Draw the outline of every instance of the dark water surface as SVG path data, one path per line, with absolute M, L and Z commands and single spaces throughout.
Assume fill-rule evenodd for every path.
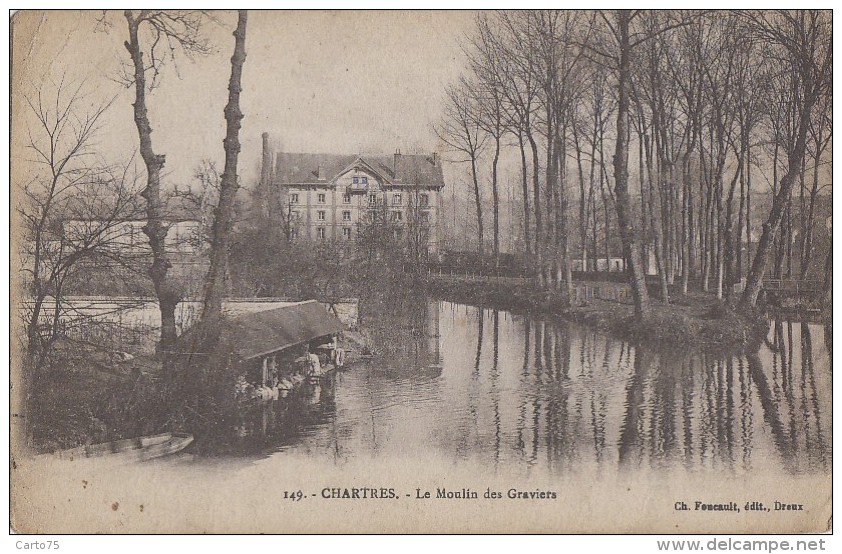
M 832 448 L 830 337 L 821 325 L 778 321 L 772 323 L 766 342 L 756 353 L 735 357 L 677 349 L 663 350 L 639 347 L 576 324 L 445 302 L 428 302 L 409 314 L 391 314 L 389 328 L 373 333 L 381 343 L 381 356 L 357 363 L 297 397 L 269 404 L 243 415 L 237 432 L 243 445 L 250 445 L 252 455 L 241 458 L 244 465 L 258 451 L 265 464 L 301 456 L 339 464 L 359 458 L 430 457 L 456 464 L 464 462 L 489 473 L 528 474 L 535 470 L 553 475 L 581 470 L 602 475 L 627 471 L 713 472 L 739 475 L 759 470 L 772 475 L 823 475 L 831 472 Z M 236 457 L 225 464 L 237 467 Z

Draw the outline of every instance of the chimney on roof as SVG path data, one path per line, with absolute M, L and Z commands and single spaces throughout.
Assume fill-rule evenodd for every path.
M 432 157 L 432 164 L 433 166 L 437 166 L 438 164 L 438 154 L 437 152 L 433 152 Z
M 400 149 L 397 149 L 394 155 L 393 173 L 397 177 L 399 173 L 399 163 L 401 158 L 401 154 Z
M 319 181 L 323 181 L 327 179 L 325 173 L 324 168 L 320 163 L 318 166 L 317 173 L 317 177 Z

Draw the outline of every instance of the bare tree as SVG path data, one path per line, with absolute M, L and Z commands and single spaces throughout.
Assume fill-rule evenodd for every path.
M 740 302 L 741 307 L 748 308 L 756 305 L 772 244 L 779 229 L 785 208 L 789 205 L 794 184 L 801 171 L 807 148 L 808 134 L 813 120 L 815 106 L 825 95 L 830 93 L 831 82 L 832 50 L 831 17 L 830 12 L 799 10 L 798 11 L 750 12 L 745 15 L 757 39 L 767 45 L 770 55 L 783 69 L 778 78 L 790 84 L 789 90 L 791 95 L 787 100 L 792 108 L 793 124 L 787 128 L 786 136 L 782 137 L 787 159 L 787 170 L 780 181 L 780 186 L 774 197 L 770 212 L 763 229 Z
M 159 346 L 164 351 L 172 346 L 177 336 L 175 310 L 182 294 L 178 286 L 167 277 L 172 264 L 166 249 L 167 226 L 165 222 L 166 208 L 161 189 L 161 172 L 165 162 L 165 156 L 154 151 L 152 140 L 152 128 L 148 117 L 146 92 L 155 86 L 165 61 L 175 59 L 176 51 L 180 50 L 189 56 L 208 53 L 209 49 L 200 32 L 202 15 L 196 12 L 142 10 L 138 12 L 126 10 L 124 16 L 127 23 L 128 39 L 124 44 L 131 58 L 131 72 L 126 81 L 134 87 L 134 120 L 138 132 L 141 156 L 147 170 L 147 185 L 141 194 L 146 201 L 146 224 L 143 229 L 149 240 L 153 257 L 148 271 L 154 286 L 161 314 L 161 338 Z M 151 72 L 151 79 L 147 81 L 147 74 Z
M 648 316 L 650 309 L 639 237 L 632 216 L 632 197 L 629 192 L 628 160 L 629 156 L 629 129 L 628 124 L 633 101 L 632 64 L 638 54 L 639 47 L 671 30 L 688 25 L 696 16 L 691 13 L 679 13 L 677 17 L 652 25 L 642 25 L 643 21 L 651 15 L 639 10 L 618 10 L 612 13 L 598 12 L 597 16 L 601 21 L 602 32 L 597 35 L 596 40 L 585 44 L 594 61 L 612 69 L 616 75 L 617 115 L 615 150 L 613 162 L 615 184 L 614 189 L 619 230 L 625 257 L 628 262 L 629 277 L 635 308 L 635 318 L 644 319 Z
M 484 233 L 482 211 L 482 200 L 479 183 L 477 163 L 480 155 L 486 144 L 488 136 L 483 131 L 479 123 L 479 116 L 478 109 L 474 102 L 476 85 L 463 77 L 456 86 L 449 87 L 446 92 L 446 105 L 443 121 L 434 130 L 439 139 L 459 155 L 468 157 L 467 159 L 459 158 L 457 162 L 469 162 L 471 167 L 471 173 L 477 216 L 478 240 L 478 253 L 482 258 L 484 250 Z
M 87 262 L 100 258 L 117 261 L 124 256 L 128 229 L 124 224 L 136 211 L 136 196 L 128 165 L 122 168 L 108 167 L 100 161 L 94 148 L 94 139 L 100 120 L 110 103 L 85 111 L 84 106 L 89 102 L 81 92 L 81 86 L 70 91 L 62 82 L 58 87 L 54 98 L 46 99 L 41 91 L 27 101 L 34 123 L 30 128 L 28 148 L 33 155 L 29 180 L 22 184 L 22 200 L 17 210 L 23 222 L 24 239 L 23 243 L 24 281 L 29 300 L 25 323 L 29 356 L 37 366 L 43 360 L 57 335 L 62 297 L 66 283 Z M 50 296 L 53 300 L 53 313 L 47 327 L 43 327 L 45 302 Z
M 535 250 L 532 232 L 531 215 L 534 209 L 535 221 L 535 237 L 540 236 L 542 232 L 540 197 L 538 147 L 533 128 L 538 104 L 537 99 L 539 88 L 534 69 L 534 61 L 529 42 L 521 37 L 530 35 L 532 26 L 529 14 L 524 12 L 501 12 L 498 17 L 499 22 L 498 31 L 501 35 L 498 39 L 497 47 L 503 59 L 506 70 L 500 74 L 502 81 L 501 90 L 506 97 L 509 114 L 509 125 L 513 133 L 517 136 L 521 165 L 521 181 L 523 198 L 524 220 L 523 224 L 526 252 L 532 254 Z M 530 187 L 529 177 L 530 169 L 527 159 L 527 146 L 530 150 L 532 182 Z M 530 208 L 530 193 L 532 197 L 532 205 Z
M 204 159 L 195 168 L 193 174 L 193 181 L 186 185 L 176 185 L 172 191 L 164 195 L 168 208 L 177 203 L 189 213 L 194 215 L 199 221 L 198 239 L 197 247 L 201 242 L 201 247 L 209 248 L 212 238 L 212 231 L 213 215 L 219 201 L 221 178 L 216 163 L 208 159 Z
M 641 15 L 637 12 L 618 10 L 612 17 L 600 12 L 600 16 L 609 29 L 614 41 L 612 53 L 599 52 L 600 55 L 616 63 L 617 77 L 617 103 L 616 143 L 613 163 L 614 167 L 616 206 L 620 236 L 623 243 L 624 256 L 629 262 L 629 276 L 635 307 L 635 314 L 638 319 L 647 318 L 649 311 L 649 300 L 638 237 L 632 218 L 631 209 L 632 200 L 628 188 L 628 122 L 631 102 L 629 94 L 631 75 L 631 64 L 634 47 L 640 44 L 632 38 L 631 24 L 633 19 Z
M 812 181 L 809 191 L 809 198 L 807 198 L 806 184 L 802 178 L 800 193 L 801 238 L 799 267 L 801 280 L 807 278 L 813 258 L 815 222 L 815 209 L 820 191 L 829 185 L 820 185 L 819 176 L 822 156 L 832 141 L 832 119 L 830 111 L 831 98 L 827 95 L 817 107 L 817 113 L 811 126 L 809 153 L 813 160 Z
M 210 265 L 205 285 L 205 293 L 202 321 L 211 321 L 221 316 L 222 300 L 225 287 L 231 228 L 233 221 L 234 202 L 239 185 L 237 171 L 238 156 L 240 151 L 239 132 L 243 115 L 240 109 L 241 78 L 246 56 L 245 48 L 247 17 L 247 10 L 239 10 L 238 15 L 238 24 L 234 32 L 235 42 L 234 54 L 231 59 L 231 74 L 229 82 L 229 100 L 224 110 L 227 127 L 226 136 L 223 142 L 225 153 L 225 166 L 220 185 L 219 201 L 214 212 L 210 258 Z
M 506 61 L 496 38 L 496 32 L 487 16 L 482 15 L 477 18 L 477 35 L 473 42 L 473 52 L 469 52 L 472 71 L 479 78 L 475 92 L 477 96 L 475 100 L 478 110 L 477 124 L 492 138 L 494 147 L 491 166 L 493 253 L 495 267 L 499 267 L 500 253 L 500 230 L 499 219 L 500 199 L 498 183 L 498 170 L 503 137 L 508 131 L 507 123 L 510 118 L 506 112 L 503 74 L 507 72 Z

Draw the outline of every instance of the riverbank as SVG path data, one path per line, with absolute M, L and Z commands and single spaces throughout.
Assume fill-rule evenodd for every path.
M 160 363 L 148 357 L 135 356 L 86 342 L 61 339 L 54 344 L 50 362 L 31 373 L 27 390 L 27 420 L 29 441 L 28 446 L 34 453 L 47 453 L 87 444 L 94 444 L 152 434 L 165 430 L 162 389 L 160 383 Z
M 49 453 L 88 444 L 102 443 L 172 430 L 173 423 L 165 395 L 165 385 L 161 375 L 162 363 L 159 358 L 136 351 L 129 354 L 91 343 L 61 339 L 54 345 L 53 358 L 49 371 L 45 370 L 33 381 L 42 383 L 29 389 L 29 448 L 36 454 Z M 363 329 L 344 331 L 341 342 L 346 354 L 345 367 L 372 356 L 372 340 Z M 296 389 L 300 388 L 301 381 L 296 381 Z
M 671 302 L 668 306 L 653 298 L 651 302 L 651 311 L 645 321 L 640 322 L 634 316 L 631 300 L 589 299 L 581 305 L 568 306 L 557 293 L 550 291 L 539 291 L 531 287 L 492 283 L 480 283 L 438 278 L 433 276 L 426 283 L 427 292 L 440 299 L 519 312 L 538 313 L 579 322 L 633 342 L 665 344 L 680 346 L 690 345 L 702 349 L 738 350 L 762 341 L 768 329 L 766 315 L 759 311 L 742 313 L 730 308 L 710 294 L 698 293 L 671 297 Z

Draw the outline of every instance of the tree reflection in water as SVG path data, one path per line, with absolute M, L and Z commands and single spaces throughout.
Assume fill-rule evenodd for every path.
M 830 352 L 814 336 L 819 326 L 801 323 L 773 322 L 767 343 L 742 357 L 635 346 L 575 324 L 449 303 L 422 301 L 413 305 L 400 303 L 371 335 L 384 338 L 381 357 L 356 364 L 335 376 L 335 390 L 322 391 L 319 401 L 301 406 L 296 399 L 248 421 L 251 435 L 265 436 L 273 449 L 297 449 L 342 460 L 359 456 L 418 455 L 484 464 L 492 471 L 541 470 L 560 474 L 584 470 L 601 474 L 643 471 L 722 471 L 740 474 L 766 468 L 784 474 L 829 472 L 832 453 Z

